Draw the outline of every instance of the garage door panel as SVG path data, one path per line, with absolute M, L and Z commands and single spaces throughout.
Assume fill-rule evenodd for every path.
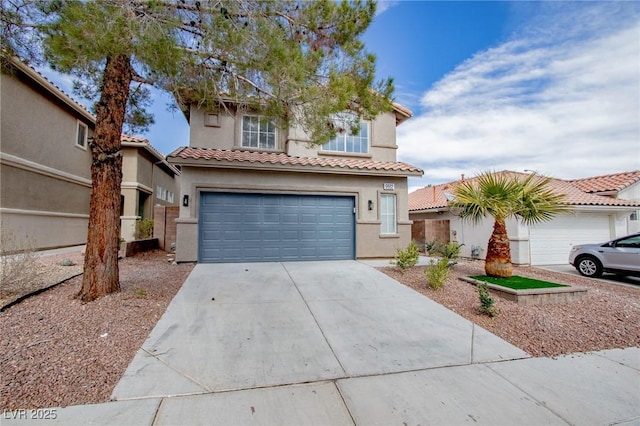
M 265 194 L 203 193 L 201 197 L 200 228 L 200 247 L 199 262 L 220 262 L 343 259 L 355 259 L 355 232 L 354 197 Z
M 301 241 L 310 241 L 312 242 L 318 240 L 318 234 L 319 233 L 314 230 L 304 230 L 300 231 L 300 237 Z
M 311 213 L 304 213 L 300 215 L 300 223 L 304 225 L 315 225 L 317 222 L 317 217 L 315 214 Z
M 265 242 L 274 241 L 279 242 L 280 240 L 280 232 L 276 230 L 266 230 L 262 232 L 262 240 Z
M 280 222 L 280 215 L 276 213 L 267 213 L 263 215 L 263 223 L 266 224 L 279 224 Z

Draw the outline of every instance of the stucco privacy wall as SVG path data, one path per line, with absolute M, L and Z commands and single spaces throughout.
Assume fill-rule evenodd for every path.
M 404 247 L 410 242 L 411 224 L 408 218 L 407 177 L 390 177 L 267 171 L 195 168 L 183 166 L 180 182 L 180 194 L 189 196 L 189 207 L 181 207 L 180 216 L 177 220 L 177 243 L 176 258 L 177 262 L 197 261 L 198 253 L 198 217 L 200 193 L 210 191 L 305 194 L 350 195 L 355 196 L 356 208 L 356 258 L 383 257 L 394 257 L 398 247 Z M 394 193 L 397 197 L 397 212 L 398 234 L 392 236 L 380 235 L 379 196 L 383 193 Z M 395 191 L 383 191 L 383 183 L 394 183 Z M 373 210 L 368 210 L 368 200 L 373 201 Z

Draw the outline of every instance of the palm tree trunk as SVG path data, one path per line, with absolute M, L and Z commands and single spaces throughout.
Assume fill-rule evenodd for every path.
M 132 75 L 132 68 L 129 58 L 125 56 L 119 56 L 107 60 L 104 72 L 101 98 L 97 106 L 96 128 L 94 134 L 94 141 L 91 145 L 92 151 L 91 175 L 92 179 L 92 192 L 90 201 L 89 224 L 82 286 L 76 297 L 85 302 L 91 301 L 101 296 L 120 291 L 118 260 L 120 229 L 120 214 L 122 169 L 121 136 Z
M 496 219 L 494 223 L 493 231 L 488 244 L 487 255 L 485 261 L 485 271 L 486 275 L 494 277 L 502 277 L 507 278 L 512 276 L 512 268 L 509 238 L 507 234 L 506 225 L 504 219 Z

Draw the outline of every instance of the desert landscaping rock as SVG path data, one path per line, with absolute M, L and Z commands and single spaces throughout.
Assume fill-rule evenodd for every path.
M 194 266 L 190 264 L 173 264 L 167 261 L 166 252 L 155 251 L 120 260 L 121 292 L 84 305 L 73 298 L 81 283 L 81 275 L 14 305 L 0 313 L 0 358 L 3 368 L 0 406 L 5 410 L 27 409 L 107 402 L 116 384 Z M 634 346 L 640 348 L 640 289 L 533 268 L 516 268 L 517 274 L 589 288 L 585 301 L 547 306 L 523 306 L 497 298 L 498 317 L 490 318 L 479 312 L 479 299 L 474 286 L 459 280 L 460 276 L 482 273 L 483 262 L 461 262 L 455 266 L 443 289 L 436 291 L 429 289 L 423 276 L 424 265 L 410 268 L 403 275 L 397 267 L 379 268 L 385 273 L 534 356 L 547 356 Z M 51 259 L 52 267 L 59 268 L 59 259 Z
M 4 410 L 10 410 L 92 403 L 107 402 L 114 386 L 192 269 L 192 264 L 174 265 L 166 262 L 166 252 L 154 251 L 123 259 L 119 262 L 122 292 L 84 304 L 73 298 L 81 285 L 82 275 L 74 278 L 12 306 L 0 313 L 0 361 L 2 366 L 0 407 Z M 49 262 L 53 271 L 63 268 L 56 257 L 42 258 L 41 262 Z
M 640 287 L 635 288 L 573 275 L 564 274 L 533 267 L 514 267 L 514 274 L 588 289 L 586 298 L 576 302 L 538 306 L 527 306 L 495 297 L 498 315 L 492 318 L 479 311 L 479 298 L 476 287 L 459 279 L 460 277 L 484 274 L 484 264 L 480 261 L 460 261 L 452 269 L 443 289 L 435 290 L 429 288 L 423 275 L 424 266 L 417 266 L 409 269 L 403 274 L 398 267 L 383 267 L 379 269 L 392 277 L 534 356 L 555 356 L 571 353 L 640 346 Z

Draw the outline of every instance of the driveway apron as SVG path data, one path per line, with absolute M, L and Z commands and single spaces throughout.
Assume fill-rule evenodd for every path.
M 204 264 L 197 265 L 137 354 L 113 392 L 112 399 L 120 400 L 133 398 L 187 395 L 321 381 L 527 357 L 526 353 L 367 265 L 354 261 L 327 261 L 319 262 Z

